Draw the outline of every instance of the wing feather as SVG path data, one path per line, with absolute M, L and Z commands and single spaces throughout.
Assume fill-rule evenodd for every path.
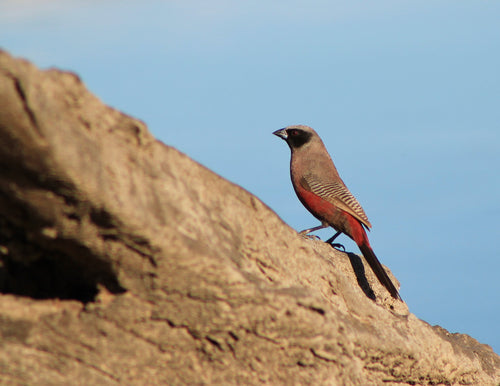
M 325 183 L 311 173 L 303 177 L 303 185 L 305 188 L 313 193 L 339 207 L 352 215 L 364 224 L 368 228 L 372 227 L 362 207 L 356 199 L 348 189 L 341 181 L 328 183 Z

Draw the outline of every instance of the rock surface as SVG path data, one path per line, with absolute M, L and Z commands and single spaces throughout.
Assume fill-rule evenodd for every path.
M 500 385 L 500 356 L 470 337 L 428 325 L 411 314 L 404 303 L 395 302 L 379 284 L 361 257 L 336 251 L 320 241 L 301 238 L 269 208 L 245 190 L 216 175 L 178 151 L 154 139 L 143 123 L 107 107 L 88 91 L 76 75 L 55 70 L 41 71 L 34 66 L 0 51 L 0 340 L 0 383 L 12 385 L 125 384 L 202 384 L 421 385 L 452 384 Z

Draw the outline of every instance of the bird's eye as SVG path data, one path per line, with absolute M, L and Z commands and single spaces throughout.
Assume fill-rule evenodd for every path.
M 293 136 L 297 136 L 299 133 L 299 131 L 295 129 L 294 129 L 290 131 L 290 135 Z

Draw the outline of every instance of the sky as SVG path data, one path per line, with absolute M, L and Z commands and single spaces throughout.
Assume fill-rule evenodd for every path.
M 320 134 L 345 183 L 363 206 L 373 226 L 369 236 L 377 256 L 401 281 L 401 294 L 413 314 L 431 324 L 437 324 L 452 332 L 466 333 L 500 353 L 500 248 L 500 57 L 500 1 L 440 1 L 381 0 L 376 2 L 323 0 L 231 1 L 225 0 L 139 1 L 0 0 L 0 47 L 43 68 L 55 67 L 75 72 L 103 102 L 144 121 L 156 137 L 257 196 L 297 231 L 319 224 L 302 206 L 293 192 L 289 175 L 289 150 L 285 143 L 270 133 L 290 124 L 308 124 Z M 358 254 L 357 248 L 345 235 L 337 240 Z M 325 239 L 334 232 L 327 230 L 316 233 Z

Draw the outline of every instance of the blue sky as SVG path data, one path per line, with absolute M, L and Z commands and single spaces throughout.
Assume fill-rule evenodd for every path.
M 289 150 L 272 132 L 289 124 L 307 124 L 315 128 L 322 137 L 344 180 L 363 206 L 374 228 L 369 236 L 375 252 L 402 282 L 401 293 L 412 313 L 432 324 L 438 324 L 450 331 L 466 333 L 500 351 L 500 293 L 499 289 L 500 189 L 500 2 L 482 1 L 303 1 L 67 1 L 4 0 L 0 2 L 0 47 L 25 58 L 44 68 L 54 66 L 78 73 L 90 89 L 106 103 L 144 121 L 160 140 L 177 148 L 214 171 L 254 193 L 297 231 L 318 223 L 300 204 L 292 189 L 288 174 Z M 350 250 L 359 251 L 345 236 L 341 240 Z M 330 237 L 331 230 L 318 233 Z

